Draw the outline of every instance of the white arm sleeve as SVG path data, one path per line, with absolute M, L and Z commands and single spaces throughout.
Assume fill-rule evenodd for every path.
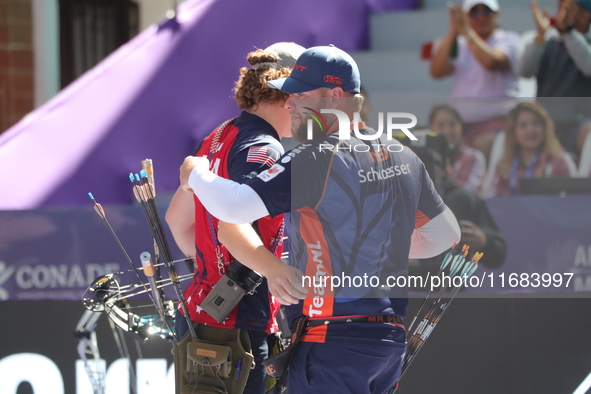
M 445 210 L 420 228 L 414 230 L 411 239 L 411 245 L 409 254 L 409 258 L 414 259 L 423 259 L 436 256 L 448 249 L 460 241 L 461 234 L 458 222 L 450 209 L 447 206 Z
M 268 211 L 264 203 L 257 193 L 248 185 L 242 184 L 220 177 L 209 171 L 205 171 L 199 172 L 198 169 L 193 169 L 190 174 L 188 183 L 203 205 L 212 215 L 221 220 L 230 223 L 238 224 L 249 223 L 262 217 L 269 215 Z

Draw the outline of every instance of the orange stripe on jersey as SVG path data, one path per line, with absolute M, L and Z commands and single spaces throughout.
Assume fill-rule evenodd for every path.
M 431 219 L 427 217 L 424 213 L 419 210 L 416 211 L 415 222 L 415 228 L 420 228 L 430 221 Z
M 320 326 L 314 327 L 308 330 L 300 341 L 305 342 L 326 343 L 326 337 L 327 333 L 328 325 L 322 325 Z
M 306 270 L 305 274 L 310 280 L 314 297 L 309 297 L 304 300 L 303 307 L 303 314 L 311 317 L 332 316 L 334 304 L 334 291 L 330 289 L 330 276 L 332 276 L 332 269 L 328 244 L 324 236 L 323 229 L 321 224 L 315 211 L 308 207 L 305 207 L 298 210 L 300 214 L 300 232 L 302 239 L 306 246 L 307 256 Z M 322 330 L 313 330 L 316 338 L 315 342 L 324 342 L 326 335 L 326 327 Z

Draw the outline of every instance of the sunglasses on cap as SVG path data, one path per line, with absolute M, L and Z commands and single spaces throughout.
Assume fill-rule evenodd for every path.
M 487 7 L 477 8 L 478 7 L 473 7 L 473 8 L 469 10 L 468 15 L 471 17 L 476 17 L 480 15 L 487 17 L 491 16 L 494 12 L 494 11 Z

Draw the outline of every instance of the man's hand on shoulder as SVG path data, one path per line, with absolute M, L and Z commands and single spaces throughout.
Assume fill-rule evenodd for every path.
M 196 169 L 198 173 L 202 173 L 209 170 L 209 161 L 207 158 L 203 157 L 188 156 L 185 159 L 180 168 L 180 187 L 184 190 L 190 192 L 194 192 L 191 188 L 188 183 L 191 172 Z

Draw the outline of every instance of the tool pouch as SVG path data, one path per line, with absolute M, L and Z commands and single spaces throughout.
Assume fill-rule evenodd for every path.
M 228 329 L 206 326 L 196 323 L 194 325 L 197 338 L 193 338 L 188 332 L 179 342 L 173 344 L 173 350 L 175 366 L 175 394 L 239 394 L 243 393 L 250 371 L 254 363 L 248 332 L 240 329 Z

